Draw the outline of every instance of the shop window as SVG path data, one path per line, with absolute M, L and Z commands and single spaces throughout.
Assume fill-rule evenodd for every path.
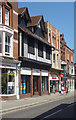
M 21 94 L 31 93 L 30 92 L 30 76 L 21 75 Z
M 1 72 L 1 79 L 2 77 L 1 81 L 2 79 L 1 84 L 1 90 L 2 94 L 14 94 L 15 90 L 15 75 L 14 70 L 6 69 L 2 69 Z
M 0 5 L 0 24 L 2 24 L 2 7 Z
M 33 83 L 34 91 L 34 92 L 38 92 L 38 77 L 34 77 Z
M 47 91 L 47 77 L 42 77 L 42 91 Z
M 10 35 L 9 37 L 6 33 L 5 44 L 5 55 L 10 55 L 10 46 L 11 48 L 10 43 Z
M 9 12 L 6 8 L 5 11 L 5 24 L 9 26 Z

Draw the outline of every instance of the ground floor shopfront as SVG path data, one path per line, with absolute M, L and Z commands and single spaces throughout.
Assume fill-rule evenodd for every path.
M 0 81 L 1 79 L 0 86 L 0 95 L 1 99 L 19 99 L 19 93 L 18 78 L 18 71 L 17 67 L 18 65 L 18 61 L 14 60 L 7 59 L 5 58 L 1 58 L 0 61 Z
M 64 91 L 65 93 L 68 87 L 68 91 L 74 90 L 75 86 L 75 80 L 72 78 L 67 78 L 69 77 L 65 78 L 62 78 L 61 81 L 61 92 L 63 88 Z
M 55 74 L 50 74 L 49 77 L 49 83 L 50 81 L 49 86 L 49 93 L 54 93 L 59 92 L 59 84 L 60 78 Z
M 32 68 L 22 67 L 20 73 L 21 77 L 20 84 L 20 93 L 19 91 L 20 95 L 20 98 L 24 98 L 30 96 L 37 95 L 48 94 L 49 92 L 48 93 L 49 89 L 48 85 L 49 87 L 48 83 L 49 85 L 48 80 L 48 70 L 44 70 L 36 69 Z

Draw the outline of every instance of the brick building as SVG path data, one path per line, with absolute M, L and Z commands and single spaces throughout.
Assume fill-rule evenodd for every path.
M 69 89 L 70 92 L 70 90 L 74 90 L 74 78 L 73 77 L 75 73 L 74 68 L 74 50 L 71 50 L 67 45 L 64 39 L 64 34 L 61 33 L 60 36 L 60 42 L 61 56 L 61 66 L 63 70 L 62 73 L 64 73 L 64 76 L 61 81 L 62 81 L 62 84 L 60 85 L 64 86 L 64 90 L 66 90 L 67 85 Z
M 52 92 L 58 92 L 60 89 L 60 76 L 61 66 L 60 51 L 60 34 L 59 30 L 58 30 L 52 25 L 47 21 L 46 23 L 45 21 L 45 24 L 47 32 L 46 36 L 48 43 L 50 43 L 54 48 L 55 46 L 55 50 L 52 50 L 52 68 L 51 66 L 49 76 L 50 86 L 49 85 L 50 92 L 49 90 L 50 94 Z
M 0 72 L 1 76 L 0 76 L 1 81 L 0 86 L 1 86 L 0 91 L 0 96 L 4 99 L 14 99 L 19 98 L 18 91 L 19 87 L 18 89 L 18 63 L 19 65 L 18 56 L 18 2 L 10 2 L 12 3 L 8 2 L 0 2 Z

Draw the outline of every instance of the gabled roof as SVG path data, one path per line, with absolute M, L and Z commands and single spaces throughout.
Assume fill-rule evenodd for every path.
M 26 7 L 20 7 L 22 8 L 18 8 L 18 14 L 20 15 L 28 8 Z
M 54 47 L 49 43 L 47 41 L 44 37 L 44 39 L 31 32 L 30 30 L 26 29 L 26 30 L 20 26 L 18 25 L 19 30 L 20 29 L 26 34 L 40 41 L 44 43 L 50 47 L 52 47 L 54 49 L 56 48 Z
M 38 15 L 36 16 L 32 16 L 31 19 L 31 23 L 28 23 L 27 27 L 30 27 L 38 25 L 43 16 L 44 15 Z

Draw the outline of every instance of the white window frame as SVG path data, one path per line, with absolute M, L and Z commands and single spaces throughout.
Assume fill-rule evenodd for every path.
M 50 39 L 51 35 L 49 32 L 49 37 L 48 41 L 50 44 Z
M 0 24 L 2 24 L 2 6 L 0 4 L 1 10 L 1 20 Z
M 5 46 L 7 45 L 7 46 L 9 46 L 9 52 L 6 52 L 6 49 L 5 49 L 5 54 L 6 56 L 10 56 L 11 55 L 11 36 L 7 34 L 7 32 L 5 36 Z M 10 37 L 10 44 L 8 44 L 8 36 Z M 6 36 L 7 36 L 7 43 L 6 43 Z M 6 47 L 5 47 L 6 48 Z
M 5 25 L 8 25 L 9 27 L 9 10 L 5 9 L 5 12 L 8 11 L 8 23 L 6 23 L 6 16 L 5 19 Z M 5 13 L 5 15 L 6 15 L 6 14 Z

